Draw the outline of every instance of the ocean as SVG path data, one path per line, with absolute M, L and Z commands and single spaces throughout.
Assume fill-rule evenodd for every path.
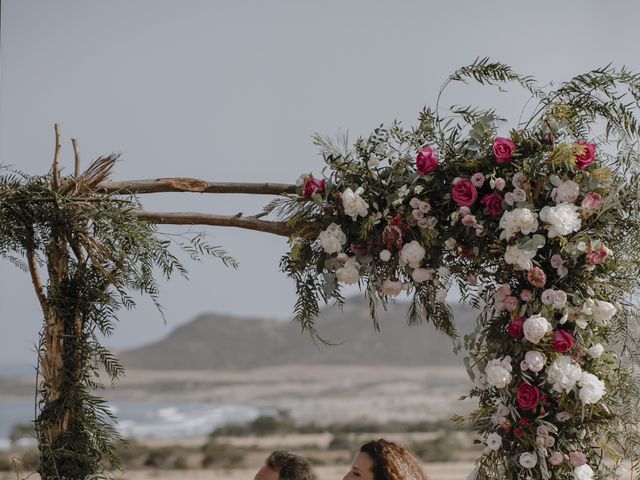
M 219 426 L 229 423 L 250 421 L 262 414 L 273 413 L 270 409 L 249 406 L 194 403 L 156 403 L 129 401 L 116 401 L 108 405 L 118 419 L 118 430 L 126 437 L 139 439 L 150 438 L 187 438 L 207 435 Z M 34 414 L 33 399 L 24 398 L 0 399 L 0 449 L 5 449 L 10 445 L 9 436 L 14 424 L 33 422 Z

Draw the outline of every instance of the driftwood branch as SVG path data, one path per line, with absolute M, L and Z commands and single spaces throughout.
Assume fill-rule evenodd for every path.
M 60 150 L 60 131 L 59 124 L 54 124 L 55 138 L 55 144 L 54 157 L 52 169 L 52 184 L 55 189 L 59 188 L 60 184 L 60 172 L 59 168 Z
M 103 181 L 98 186 L 98 192 L 105 193 L 138 194 L 170 192 L 185 192 L 231 194 L 251 194 L 280 195 L 286 193 L 295 193 L 297 187 L 291 184 L 269 183 L 240 183 L 212 182 L 190 178 L 160 178 L 156 179 L 113 181 Z
M 285 222 L 265 221 L 259 219 L 260 215 L 245 217 L 241 214 L 233 216 L 228 216 L 186 212 L 159 212 L 133 211 L 128 212 L 152 223 L 161 224 L 190 225 L 205 225 L 235 227 L 274 234 L 289 237 L 293 232 L 292 228 Z
M 76 178 L 80 176 L 80 153 L 79 146 L 77 140 L 78 139 L 72 138 L 71 141 L 73 146 L 75 163 L 74 161 L 74 174 Z
M 41 308 L 45 317 L 48 315 L 48 307 L 45 290 L 43 286 L 40 274 L 37 265 L 36 254 L 34 250 L 29 250 L 27 256 L 29 270 L 32 280 L 37 298 L 38 298 Z

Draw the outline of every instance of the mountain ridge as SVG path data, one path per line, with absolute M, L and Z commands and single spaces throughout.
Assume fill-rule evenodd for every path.
M 410 366 L 429 365 L 461 365 L 462 358 L 453 353 L 450 339 L 430 325 L 406 326 L 407 303 L 395 302 L 389 304 L 387 311 L 380 309 L 380 332 L 376 332 L 370 319 L 368 305 L 361 299 L 349 299 L 341 312 L 337 307 L 327 307 L 321 311 L 316 323 L 320 336 L 337 345 L 329 346 L 316 345 L 307 333 L 302 333 L 299 325 L 290 321 L 270 320 L 253 317 L 246 318 L 215 314 L 202 314 L 185 324 L 178 326 L 165 338 L 145 346 L 120 352 L 120 356 L 126 368 L 182 370 L 219 369 L 239 370 L 289 364 L 386 365 Z M 459 304 L 451 304 L 459 334 L 471 330 L 477 313 L 469 307 Z

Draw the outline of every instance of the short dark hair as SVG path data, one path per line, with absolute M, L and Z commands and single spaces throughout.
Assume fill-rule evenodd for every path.
M 311 466 L 309 462 L 300 456 L 294 454 L 284 450 L 278 450 L 271 453 L 265 462 L 268 467 L 274 470 L 279 470 L 279 480 L 312 480 L 315 478 L 313 474 Z

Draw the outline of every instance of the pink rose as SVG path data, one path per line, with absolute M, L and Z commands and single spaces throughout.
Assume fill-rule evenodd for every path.
M 481 188 L 485 181 L 485 177 L 483 173 L 479 172 L 478 172 L 473 175 L 472 174 L 471 180 L 472 184 L 477 188 Z
M 507 333 L 513 338 L 517 340 L 521 339 L 523 336 L 523 328 L 525 317 L 518 316 L 513 319 L 507 327 Z
M 466 227 L 473 227 L 477 224 L 477 220 L 474 215 L 466 215 L 462 218 L 461 223 Z
M 510 312 L 512 312 L 516 310 L 518 306 L 518 301 L 516 297 L 512 296 L 509 296 L 505 298 L 504 303 L 505 309 Z
M 517 397 L 518 403 L 521 409 L 526 410 L 534 410 L 537 406 L 540 401 L 540 392 L 535 386 L 525 383 L 523 383 L 518 386 Z
M 602 263 L 606 260 L 610 253 L 608 249 L 604 246 L 600 246 L 598 250 L 594 251 L 594 250 L 589 251 L 586 255 L 586 261 L 591 265 L 598 265 Z
M 564 460 L 564 459 L 563 455 L 559 452 L 556 451 L 551 454 L 548 458 L 550 464 L 554 466 L 557 466 L 562 464 Z
M 383 282 L 381 290 L 384 295 L 395 297 L 402 291 L 403 283 L 398 279 L 389 277 Z
M 496 163 L 500 164 L 504 164 L 509 163 L 512 157 L 515 150 L 515 144 L 510 139 L 501 137 L 496 137 L 494 141 L 493 152 L 496 158 Z
M 574 468 L 576 468 L 587 463 L 587 458 L 586 456 L 583 452 L 573 451 L 569 453 L 569 460 L 571 464 Z
M 598 210 L 601 206 L 603 202 L 601 195 L 596 192 L 590 192 L 585 195 L 581 203 L 581 208 L 589 214 L 593 213 Z
M 465 206 L 461 206 L 459 210 L 459 214 L 461 218 L 466 217 L 464 216 L 470 215 L 471 211 L 469 207 Z
M 494 185 L 496 190 L 502 191 L 505 187 L 506 186 L 506 182 L 504 178 L 497 178 Z
M 530 290 L 526 289 L 523 289 L 520 294 L 520 297 L 522 301 L 527 302 L 531 301 L 533 298 L 533 294 Z
M 480 203 L 487 208 L 488 213 L 494 218 L 499 218 L 503 214 L 502 201 L 503 199 L 501 195 L 496 193 L 491 194 L 487 194 L 481 199 Z
M 439 162 L 439 158 L 436 152 L 429 146 L 426 146 L 418 152 L 416 159 L 416 169 L 419 174 L 424 176 L 436 170 Z
M 562 266 L 564 262 L 560 254 L 555 254 L 551 256 L 550 262 L 551 266 L 556 269 L 561 267 Z
M 569 412 L 565 410 L 558 412 L 556 415 L 556 419 L 560 422 L 565 422 L 571 419 L 574 416 Z
M 316 179 L 312 176 L 307 178 L 304 187 L 304 198 L 309 199 L 316 193 L 321 194 L 325 192 L 326 183 L 324 179 Z
M 547 280 L 545 272 L 539 267 L 534 267 L 527 272 L 527 279 L 532 286 L 539 288 L 543 288 L 545 285 Z
M 512 291 L 509 285 L 505 284 L 501 284 L 497 289 L 495 295 L 495 297 L 497 301 L 504 301 L 506 297 L 511 295 Z
M 567 352 L 573 348 L 575 340 L 571 333 L 563 329 L 559 329 L 554 332 L 552 342 L 552 348 L 554 352 L 561 353 Z
M 476 189 L 472 183 L 469 179 L 460 179 L 452 186 L 452 199 L 460 206 L 466 206 L 470 207 L 474 204 L 477 199 L 478 194 Z
M 583 170 L 587 168 L 595 159 L 595 151 L 596 147 L 595 144 L 590 143 L 582 141 L 576 142 L 581 148 L 582 152 L 575 156 L 576 161 L 575 164 L 577 169 Z

